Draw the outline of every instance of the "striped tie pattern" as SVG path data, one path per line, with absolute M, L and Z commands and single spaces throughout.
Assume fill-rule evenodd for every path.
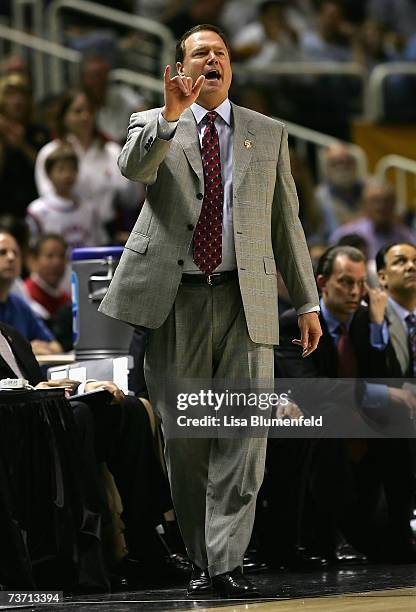
M 412 376 L 415 377 L 416 375 L 416 314 L 410 314 L 406 316 L 406 321 L 408 329 L 408 334 L 410 354 L 411 361 L 412 367 Z
M 220 265 L 222 258 L 222 236 L 223 204 L 224 196 L 221 172 L 220 150 L 218 133 L 214 123 L 217 116 L 216 111 L 209 111 L 206 115 L 207 122 L 202 140 L 202 158 L 204 178 L 204 197 L 200 216 L 193 236 L 193 260 L 200 270 L 208 276 Z

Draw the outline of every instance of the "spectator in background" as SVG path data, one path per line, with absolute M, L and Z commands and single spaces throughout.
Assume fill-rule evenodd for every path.
M 106 242 L 110 239 L 110 235 L 114 233 L 116 218 L 116 199 L 120 201 L 121 206 L 129 208 L 136 208 L 141 197 L 137 186 L 121 176 L 117 164 L 117 159 L 120 152 L 120 147 L 117 143 L 107 141 L 97 130 L 94 112 L 87 95 L 82 89 L 71 89 L 66 92 L 62 98 L 58 116 L 58 137 L 44 146 L 40 151 L 36 160 L 35 171 L 36 182 L 40 196 L 46 196 L 54 193 L 54 187 L 46 172 L 45 163 L 50 153 L 65 143 L 70 144 L 76 152 L 79 164 L 79 171 L 73 195 L 81 201 L 90 201 L 97 214 L 99 222 L 106 232 Z
M 225 5 L 221 14 L 221 25 L 224 31 L 228 33 L 229 39 L 232 40 L 239 32 L 243 28 L 254 20 L 256 19 L 257 11 L 258 7 L 262 0 L 228 0 Z
M 166 25 L 172 30 L 175 38 L 179 39 L 183 32 L 188 30 L 198 24 L 205 23 L 213 24 L 219 26 L 221 21 L 221 15 L 226 4 L 226 0 L 190 0 L 182 9 L 174 14 L 171 18 L 166 21 Z
M 39 238 L 39 239 L 32 248 L 29 260 L 31 270 L 31 274 L 25 281 L 25 285 L 30 298 L 32 308 L 42 319 L 47 320 L 54 316 L 61 307 L 70 303 L 71 299 L 70 295 L 61 289 L 61 284 L 65 274 L 67 262 L 67 252 L 68 246 L 63 237 L 58 234 L 48 233 Z
M 377 253 L 382 247 L 391 242 L 416 242 L 416 235 L 412 230 L 401 222 L 396 213 L 396 199 L 394 190 L 392 186 L 374 177 L 368 179 L 364 185 L 362 197 L 361 214 L 359 218 L 338 228 L 331 236 L 331 243 L 335 243 L 346 234 L 354 233 L 361 236 L 367 241 L 369 258 L 374 259 Z
M 288 0 L 265 0 L 259 5 L 257 20 L 250 23 L 241 30 L 234 38 L 232 44 L 233 52 L 237 59 L 243 60 L 251 66 L 263 66 L 276 61 L 293 61 L 300 58 L 300 52 L 297 33 L 288 22 L 287 11 L 289 4 Z
M 145 108 L 145 99 L 128 86 L 120 83 L 112 84 L 109 79 L 110 62 L 104 55 L 92 54 L 84 57 L 81 67 L 81 84 L 87 94 L 96 114 L 97 126 L 101 133 L 108 138 L 117 142 L 125 140 L 127 126 L 132 113 Z
M 48 141 L 48 135 L 45 129 L 33 123 L 32 116 L 32 98 L 30 82 L 24 74 L 18 73 L 11 73 L 0 78 L 0 191 L 2 198 L 2 213 L 9 212 L 15 216 L 24 217 L 27 205 L 37 196 L 37 192 L 34 177 L 34 166 L 37 152 Z
M 38 354 L 61 353 L 62 348 L 45 325 L 37 318 L 26 301 L 18 295 L 11 292 L 11 288 L 15 279 L 21 274 L 21 256 L 19 246 L 11 234 L 1 231 L 0 236 L 0 321 L 15 328 L 31 343 L 33 352 Z
M 368 0 L 367 5 L 367 17 L 371 19 L 375 20 L 384 24 L 387 30 L 405 39 L 414 34 L 415 30 L 416 16 L 416 3 L 412 0 Z
M 363 184 L 359 176 L 356 160 L 349 150 L 347 146 L 342 143 L 337 143 L 327 147 L 324 152 L 324 169 L 325 177 L 323 182 L 316 187 L 316 197 L 323 221 L 322 228 L 322 237 L 326 240 L 341 225 L 349 221 L 358 212 L 362 195 Z
M 391 43 L 390 45 L 386 33 L 386 27 L 380 22 L 368 19 L 359 28 L 354 44 L 354 58 L 357 62 L 362 64 L 366 69 L 370 71 L 377 65 L 381 63 L 385 63 L 391 61 L 399 60 L 398 54 Z
M 28 275 L 28 270 L 26 267 L 26 261 L 29 251 L 30 232 L 25 220 L 18 217 L 10 213 L 0 214 L 0 231 L 8 233 L 12 235 L 18 244 L 19 246 L 22 258 L 22 269 L 24 277 Z
M 74 188 L 78 174 L 78 158 L 73 148 L 65 144 L 55 148 L 45 159 L 45 172 L 53 187 L 54 193 L 48 193 L 31 202 L 27 210 L 27 222 L 31 232 L 31 236 L 35 239 L 44 234 L 53 232 L 61 235 L 71 248 L 97 245 L 104 242 L 103 228 L 100 228 L 100 223 L 97 212 L 89 201 L 84 201 L 80 199 L 74 199 Z
M 352 56 L 351 37 L 353 32 L 351 24 L 345 19 L 342 3 L 338 0 L 322 0 L 319 5 L 318 22 L 318 26 L 316 31 L 308 30 L 304 32 L 301 42 L 302 49 L 305 57 L 310 61 L 330 61 L 345 62 L 352 61 Z
M 12 73 L 18 73 L 24 76 L 29 80 L 29 73 L 27 65 L 24 59 L 18 54 L 9 53 L 0 60 L 0 75 L 6 75 Z
M 290 143 L 289 145 L 290 162 L 292 174 L 295 183 L 299 201 L 299 214 L 308 242 L 312 241 L 316 243 L 316 238 L 320 235 L 320 231 L 322 223 L 322 216 L 317 204 L 317 200 L 314 193 L 314 187 L 313 178 L 306 160 L 296 150 Z

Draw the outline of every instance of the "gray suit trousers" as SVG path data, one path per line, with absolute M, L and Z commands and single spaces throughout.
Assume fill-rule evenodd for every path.
M 209 571 L 211 577 L 243 565 L 243 557 L 250 540 L 253 525 L 257 493 L 263 480 L 266 443 L 266 438 L 175 438 L 166 440 L 165 453 L 175 511 L 190 559 L 194 564 Z M 214 378 L 253 381 L 253 390 L 257 379 L 273 383 L 273 346 L 254 343 L 249 337 L 238 282 L 234 280 L 218 286 L 181 284 L 171 312 L 162 327 L 149 332 L 145 361 L 145 373 L 150 397 L 163 422 L 165 411 L 169 409 L 160 392 L 165 377 L 206 379 L 207 383 Z

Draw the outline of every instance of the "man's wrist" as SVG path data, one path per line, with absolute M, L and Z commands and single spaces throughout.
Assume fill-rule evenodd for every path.
M 163 117 L 167 122 L 172 123 L 176 122 L 180 119 L 180 115 L 175 114 L 166 109 L 166 107 L 162 107 L 161 113 Z

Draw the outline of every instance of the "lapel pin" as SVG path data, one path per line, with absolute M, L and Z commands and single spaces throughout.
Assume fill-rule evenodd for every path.
M 244 142 L 244 146 L 247 150 L 248 149 L 252 148 L 253 144 L 249 139 L 246 139 Z

